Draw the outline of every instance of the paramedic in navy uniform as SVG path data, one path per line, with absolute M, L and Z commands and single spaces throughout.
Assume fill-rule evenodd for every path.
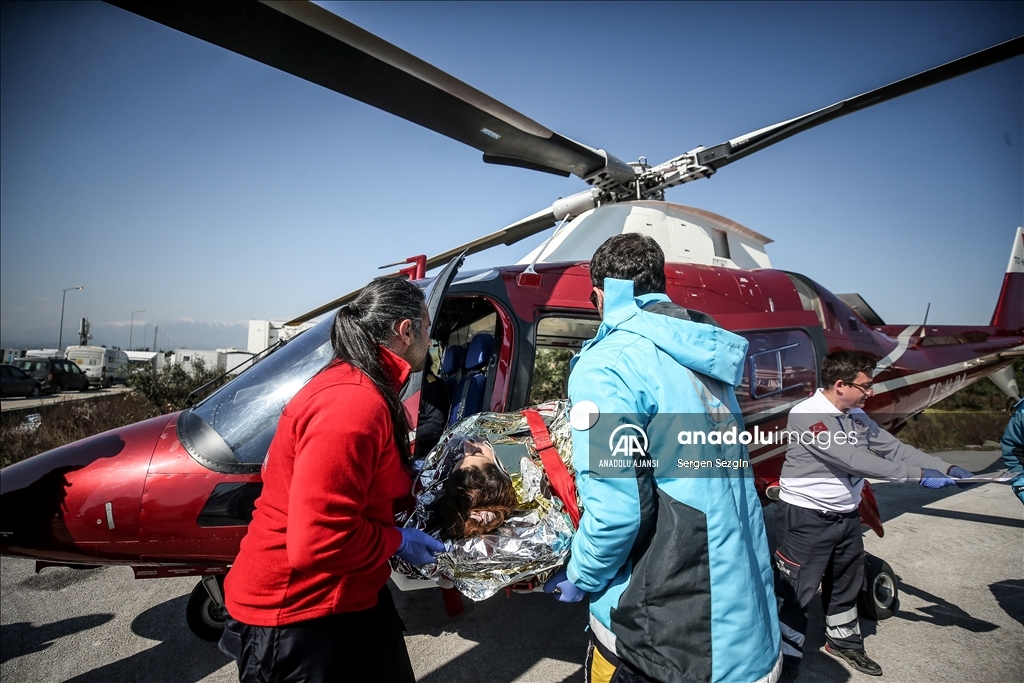
M 807 622 L 807 607 L 821 583 L 826 626 L 826 651 L 861 672 L 878 677 L 882 670 L 864 651 L 856 604 L 864 573 L 864 553 L 858 509 L 865 476 L 900 482 L 915 482 L 931 490 L 957 484 L 955 479 L 973 476 L 969 471 L 952 465 L 901 442 L 880 427 L 861 409 L 873 392 L 871 376 L 876 359 L 850 350 L 830 353 L 822 363 L 823 388 L 791 410 L 786 431 L 815 435 L 812 439 L 790 440 L 780 478 L 780 499 L 776 508 L 775 529 L 778 545 L 774 561 L 784 664 L 784 680 L 795 678 L 801 660 Z

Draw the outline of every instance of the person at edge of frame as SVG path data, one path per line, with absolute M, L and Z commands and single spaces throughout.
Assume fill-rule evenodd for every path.
M 337 312 L 332 330 L 333 359 L 286 404 L 262 470 L 264 486 L 238 556 L 224 583 L 228 617 L 220 648 L 236 660 L 242 683 L 285 680 L 336 681 L 382 680 L 411 683 L 415 679 L 403 636 L 404 627 L 386 583 L 390 575 L 389 558 L 395 554 L 416 566 L 431 562 L 444 545 L 419 530 L 394 527 L 395 511 L 412 504 L 409 430 L 399 392 L 411 372 L 422 370 L 429 346 L 429 317 L 421 290 L 403 278 L 387 277 L 372 280 L 355 299 Z
M 1024 398 L 1014 406 L 1014 411 L 1000 441 L 1002 449 L 1002 458 L 1007 468 L 1017 476 L 1011 483 L 1012 489 L 1014 493 L 1023 504 L 1024 502 Z
M 874 395 L 872 378 L 877 359 L 855 351 L 836 351 L 822 361 L 821 377 L 823 388 L 791 409 L 786 431 L 815 434 L 814 440 L 790 439 L 780 477 L 780 491 L 775 513 L 776 552 L 773 559 L 784 657 L 783 681 L 793 680 L 798 675 L 808 621 L 807 607 L 820 586 L 826 625 L 825 652 L 867 675 L 882 676 L 882 668 L 865 653 L 856 602 L 864 577 L 864 550 L 858 509 L 865 476 L 902 483 L 910 481 L 933 490 L 957 484 L 956 479 L 973 477 L 972 473 L 905 444 L 877 425 L 862 409 L 868 398 Z M 838 433 L 855 434 L 856 438 L 834 438 Z
M 586 657 L 586 679 L 591 683 L 642 681 L 681 683 L 733 681 L 774 683 L 781 672 L 780 636 L 768 545 L 761 507 L 749 467 L 710 477 L 672 477 L 638 466 L 629 477 L 593 477 L 588 431 L 572 431 L 574 467 L 583 510 L 567 564 L 544 585 L 564 603 L 589 597 L 591 640 Z M 630 233 L 614 236 L 599 246 L 591 262 L 592 300 L 603 317 L 598 333 L 572 362 L 568 393 L 574 406 L 593 401 L 601 415 L 627 414 L 651 421 L 658 415 L 684 414 L 712 430 L 719 423 L 711 415 L 743 424 L 733 388 L 741 381 L 748 341 L 715 325 L 700 322 L 666 296 L 664 253 L 651 237 Z M 745 445 L 722 446 L 721 457 L 747 460 Z

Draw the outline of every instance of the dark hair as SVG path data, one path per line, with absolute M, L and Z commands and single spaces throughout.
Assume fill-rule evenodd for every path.
M 369 377 L 379 391 L 387 406 L 392 420 L 395 441 L 404 462 L 411 466 L 412 459 L 409 446 L 408 435 L 410 430 L 403 405 L 380 361 L 380 347 L 387 345 L 396 333 L 396 324 L 409 319 L 418 335 L 425 311 L 423 292 L 405 278 L 387 276 L 374 279 L 364 287 L 353 301 L 341 307 L 335 317 L 331 335 L 335 361 L 341 361 L 350 364 Z
M 855 381 L 858 374 L 862 372 L 870 376 L 878 360 L 870 355 L 858 352 L 844 350 L 831 353 L 826 356 L 822 363 L 821 381 L 825 388 L 833 386 L 836 382 L 841 381 L 848 383 Z
M 664 252 L 653 238 L 637 233 L 624 233 L 609 238 L 597 249 L 590 263 L 592 285 L 603 290 L 605 278 L 610 278 L 634 281 L 634 297 L 652 293 L 665 293 L 666 287 Z
M 510 480 L 495 463 L 486 463 L 481 465 L 456 469 L 449 475 L 442 495 L 437 502 L 436 511 L 442 525 L 441 534 L 447 539 L 457 539 L 491 532 L 506 521 L 516 506 L 517 500 Z M 472 512 L 491 512 L 494 517 L 490 522 L 472 518 Z

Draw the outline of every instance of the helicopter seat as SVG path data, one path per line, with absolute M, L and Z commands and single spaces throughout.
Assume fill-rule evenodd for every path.
M 487 372 L 491 364 L 494 342 L 493 334 L 479 333 L 470 340 L 466 352 L 463 374 L 453 395 L 453 401 L 448 425 L 454 424 L 465 417 L 473 415 L 482 410 L 487 380 Z
M 466 350 L 464 346 L 456 345 L 452 345 L 447 347 L 442 358 L 440 369 L 440 378 L 444 383 L 446 391 L 449 398 L 454 397 L 462 371 Z

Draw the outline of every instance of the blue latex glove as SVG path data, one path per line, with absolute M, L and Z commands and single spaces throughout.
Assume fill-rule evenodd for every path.
M 959 479 L 970 478 L 974 476 L 973 473 L 963 468 L 954 465 L 948 470 L 947 474 L 954 479 Z M 963 483 L 957 482 L 957 486 L 964 489 L 970 488 L 978 484 L 974 483 Z
M 435 562 L 435 555 L 445 550 L 443 543 L 420 530 L 413 528 L 399 528 L 402 535 L 402 541 L 396 553 L 398 557 L 412 565 L 417 567 Z
M 565 568 L 562 568 L 544 584 L 544 593 L 554 593 L 557 589 L 560 594 L 556 597 L 560 602 L 569 603 L 573 603 L 578 602 L 586 596 L 586 592 L 575 586 L 567 577 Z
M 920 485 L 929 489 L 940 489 L 949 486 L 956 485 L 956 481 L 950 477 L 937 470 L 926 468 L 922 470 L 922 475 Z
M 1021 476 L 1012 481 L 1011 485 L 1014 492 L 1023 505 L 1024 503 L 1024 476 Z

